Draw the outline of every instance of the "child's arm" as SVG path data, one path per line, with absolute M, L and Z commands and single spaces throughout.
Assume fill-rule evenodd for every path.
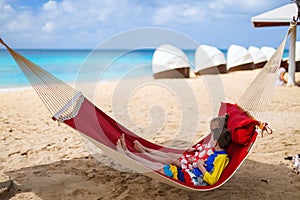
M 284 76 L 286 72 L 281 72 L 280 75 L 280 81 L 281 79 L 284 83 L 288 83 L 287 82 L 284 77 Z
M 207 171 L 205 167 L 205 162 L 203 160 L 199 159 L 197 162 L 197 168 L 199 168 L 199 170 L 203 173 L 201 174 L 205 174 Z
M 202 174 L 204 174 L 203 180 L 207 182 L 210 185 L 212 185 L 216 183 L 219 179 L 222 173 L 227 165 L 229 161 L 228 157 L 226 156 L 220 156 L 220 155 L 215 159 L 214 164 L 214 169 L 212 173 L 211 174 L 206 171 L 207 172 Z

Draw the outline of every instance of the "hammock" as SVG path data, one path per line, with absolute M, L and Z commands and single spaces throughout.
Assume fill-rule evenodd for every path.
M 55 120 L 62 122 L 79 131 L 83 137 L 89 140 L 111 157 L 123 165 L 140 173 L 144 174 L 167 184 L 184 189 L 195 191 L 205 191 L 217 188 L 224 184 L 238 169 L 249 154 L 257 138 L 258 132 L 255 128 L 261 122 L 255 119 L 263 120 L 267 113 L 266 106 L 270 103 L 275 76 L 281 61 L 284 48 L 288 35 L 295 26 L 291 25 L 288 32 L 277 50 L 258 75 L 253 82 L 240 98 L 237 102 L 239 104 L 221 103 L 219 117 L 229 113 L 228 127 L 232 132 L 232 137 L 233 141 L 227 151 L 231 161 L 225 169 L 217 183 L 211 186 L 198 186 L 188 185 L 184 183 L 168 177 L 158 172 L 151 170 L 142 164 L 116 151 L 116 143 L 122 134 L 125 134 L 126 143 L 130 151 L 135 152 L 132 142 L 137 139 L 140 143 L 149 148 L 167 152 L 184 153 L 184 151 L 172 148 L 164 147 L 150 142 L 138 136 L 114 120 L 94 105 L 78 91 L 64 82 L 60 80 L 27 59 L 12 49 L 0 39 L 0 43 L 5 46 L 25 75 Z M 209 140 L 209 136 L 205 136 L 199 143 L 204 143 Z

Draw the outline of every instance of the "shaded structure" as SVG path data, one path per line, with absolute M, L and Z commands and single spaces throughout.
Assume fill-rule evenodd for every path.
M 186 55 L 182 50 L 178 48 L 168 44 L 164 44 L 164 45 L 159 46 L 155 51 L 153 55 L 152 62 L 152 66 L 153 76 L 155 79 L 170 78 L 189 78 L 190 69 L 190 65 L 188 61 L 188 59 Z
M 293 3 L 289 4 L 283 6 L 261 14 L 253 17 L 251 18 L 252 24 L 256 27 L 260 27 L 281 26 L 289 26 L 291 22 L 292 23 L 299 24 L 298 20 L 299 16 L 299 12 L 300 0 L 294 0 Z M 289 59 L 288 80 L 288 85 L 295 85 L 295 71 L 296 71 L 295 52 L 297 27 L 296 25 L 292 32 L 290 35 L 289 55 Z
M 214 74 L 225 73 L 227 72 L 226 59 L 224 53 L 215 47 L 207 45 L 200 45 L 197 49 L 195 53 L 195 65 L 196 71 L 195 69 L 196 74 L 200 75 L 203 74 Z
M 293 18 L 297 16 L 298 9 L 296 4 L 295 3 L 291 3 L 283 6 L 264 13 L 258 15 L 251 18 L 252 24 L 253 22 L 254 27 L 261 27 L 280 26 L 289 26 Z
M 261 68 L 265 65 L 267 61 L 267 57 L 265 55 L 259 48 L 254 46 L 250 46 L 248 49 L 248 50 L 251 55 L 253 60 L 255 70 L 257 68 Z
M 271 60 L 270 59 L 272 56 L 276 51 L 276 49 L 272 47 L 266 46 L 262 46 L 264 47 L 260 47 L 262 48 L 260 49 L 263 54 L 265 55 L 267 60 Z
M 269 60 L 270 60 L 273 55 L 276 51 L 276 49 L 272 47 L 266 46 L 265 46 L 261 48 L 261 50 L 266 57 L 268 61 Z M 281 66 L 282 65 L 288 64 L 288 60 L 290 60 L 286 57 L 284 58 L 282 58 L 281 62 Z
M 231 71 L 246 70 L 250 70 L 254 69 L 254 65 L 253 60 L 251 55 L 246 48 L 238 45 L 234 45 L 234 44 L 228 48 L 227 57 L 227 69 L 230 73 Z

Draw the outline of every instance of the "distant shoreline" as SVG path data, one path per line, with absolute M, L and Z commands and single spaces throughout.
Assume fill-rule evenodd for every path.
M 120 51 L 126 51 L 125 49 L 111 49 L 107 50 L 103 49 L 96 49 L 101 55 L 96 54 L 88 58 L 89 52 L 93 49 L 17 49 L 17 51 L 24 55 L 26 58 L 40 66 L 47 71 L 64 81 L 73 83 L 77 81 L 78 73 L 81 73 L 80 80 L 81 82 L 84 78 L 88 81 L 92 80 L 98 80 L 95 74 L 99 74 L 99 78 L 107 80 L 114 80 L 123 79 L 124 77 L 131 78 L 139 78 L 150 77 L 153 73 L 151 68 L 152 62 L 152 55 L 155 49 L 147 48 L 149 49 L 141 49 L 138 51 L 127 49 L 127 51 L 132 51 L 131 53 L 120 53 Z M 0 92 L 16 90 L 21 90 L 30 86 L 25 77 L 13 59 L 5 49 L 0 49 L 0 58 L 1 62 L 0 67 Z M 184 49 L 192 68 L 195 64 L 195 49 Z M 227 55 L 227 49 L 220 49 L 224 54 L 225 58 Z M 288 50 L 285 50 L 284 57 L 288 56 Z M 93 65 L 88 65 L 89 61 L 97 63 Z
M 0 93 L 8 92 L 12 92 L 24 90 L 34 89 L 29 85 L 27 86 L 22 86 L 12 87 L 0 88 Z

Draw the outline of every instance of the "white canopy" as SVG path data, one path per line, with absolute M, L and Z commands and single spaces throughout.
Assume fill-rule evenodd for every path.
M 250 46 L 248 49 L 248 50 L 251 55 L 253 59 L 254 64 L 255 64 L 267 61 L 267 58 L 263 52 L 258 48 L 253 46 Z
M 230 45 L 229 49 L 228 47 L 227 58 L 227 68 L 230 69 L 230 68 L 238 66 L 249 63 L 253 63 L 253 60 L 251 55 L 246 48 L 241 46 L 235 45 Z
M 298 9 L 296 4 L 295 3 L 291 3 L 267 12 L 261 14 L 253 17 L 252 16 L 251 20 L 254 26 L 255 27 L 274 26 L 289 26 L 291 21 L 293 18 L 293 16 L 297 16 Z
M 253 22 L 254 27 L 276 26 L 289 26 L 294 17 L 297 17 L 298 13 L 298 9 L 297 5 L 300 1 L 298 0 L 297 1 L 296 3 L 292 3 L 258 15 L 251 18 L 252 24 Z M 296 66 L 295 59 L 295 55 L 296 31 L 296 27 L 295 27 L 290 35 L 289 55 L 288 84 L 289 85 L 295 85 L 295 70 Z M 299 24 L 299 22 L 296 23 Z
M 183 68 L 184 67 L 190 67 L 187 56 L 186 55 L 182 50 L 178 48 L 168 44 L 164 44 L 164 45 L 159 46 L 155 51 L 153 55 L 152 62 L 152 69 L 154 74 L 157 73 L 173 69 Z
M 212 67 L 217 66 L 224 64 L 226 64 L 226 60 L 224 54 L 220 50 L 215 47 L 207 45 L 200 45 L 197 49 L 195 55 L 195 66 L 196 70 L 200 71 L 201 70 Z
M 261 50 L 266 57 L 268 61 L 269 59 L 270 61 L 271 56 L 275 53 L 276 49 L 272 47 L 266 46 L 265 46 L 261 48 Z

